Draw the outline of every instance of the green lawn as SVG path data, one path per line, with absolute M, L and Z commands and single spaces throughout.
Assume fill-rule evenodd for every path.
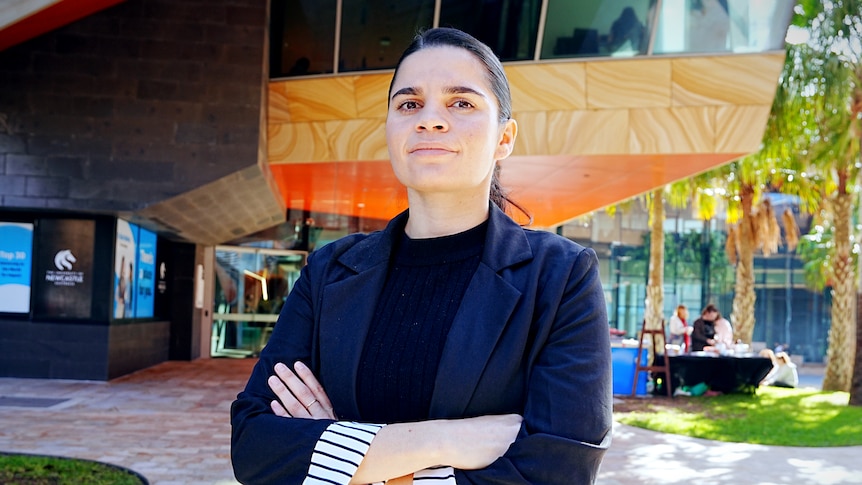
M 787 389 L 761 386 L 755 395 L 734 394 L 714 396 L 684 397 L 625 398 L 614 410 L 615 419 L 625 424 L 658 431 L 714 440 L 772 445 L 820 447 L 862 445 L 862 407 L 848 406 L 849 394 L 842 392 L 823 392 L 810 389 Z
M 0 484 L 27 485 L 140 485 L 144 482 L 137 476 L 121 468 L 92 461 L 43 456 L 12 454 L 0 454 Z

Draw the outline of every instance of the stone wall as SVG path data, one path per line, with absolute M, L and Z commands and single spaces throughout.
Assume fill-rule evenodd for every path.
M 267 2 L 255 0 L 130 0 L 0 53 L 0 208 L 64 210 L 109 213 L 134 218 L 131 214 L 249 169 L 258 173 L 269 171 L 260 155 L 265 141 L 261 120 L 265 109 L 267 74 Z M 281 211 L 263 173 L 261 179 L 269 218 Z M 156 222 L 153 228 L 165 232 L 181 232 L 183 227 L 160 228 Z M 193 232 L 184 239 L 195 240 Z

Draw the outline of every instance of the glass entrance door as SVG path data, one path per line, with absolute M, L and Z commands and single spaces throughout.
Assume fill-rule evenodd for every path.
M 307 252 L 231 246 L 217 246 L 215 253 L 215 275 L 214 308 L 211 348 L 211 357 L 255 357 L 266 344 L 287 296 L 298 278 L 307 256 Z

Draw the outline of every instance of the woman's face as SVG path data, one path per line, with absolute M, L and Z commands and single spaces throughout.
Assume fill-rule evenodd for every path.
M 504 159 L 511 153 L 516 133 L 516 124 L 512 119 L 500 124 L 496 99 L 487 79 L 485 68 L 475 56 L 464 49 L 452 47 L 431 47 L 415 52 L 403 60 L 394 79 L 386 125 L 386 136 L 392 165 L 396 176 L 408 189 L 422 193 L 488 193 L 495 161 Z

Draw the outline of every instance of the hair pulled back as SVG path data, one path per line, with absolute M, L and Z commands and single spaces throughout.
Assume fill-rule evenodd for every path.
M 512 106 L 511 93 L 508 80 L 500 60 L 488 46 L 469 34 L 457 29 L 440 27 L 427 30 L 416 35 L 411 43 L 402 54 L 395 68 L 395 72 L 390 85 L 388 98 L 390 100 L 395 79 L 402 63 L 408 56 L 426 48 L 437 47 L 452 47 L 464 49 L 474 55 L 483 65 L 492 92 L 497 101 L 499 123 L 507 122 L 512 116 Z M 528 216 L 532 223 L 532 216 L 516 203 L 510 200 L 501 185 L 499 178 L 501 167 L 497 161 L 492 176 L 489 196 L 491 201 L 505 212 L 509 203 Z

